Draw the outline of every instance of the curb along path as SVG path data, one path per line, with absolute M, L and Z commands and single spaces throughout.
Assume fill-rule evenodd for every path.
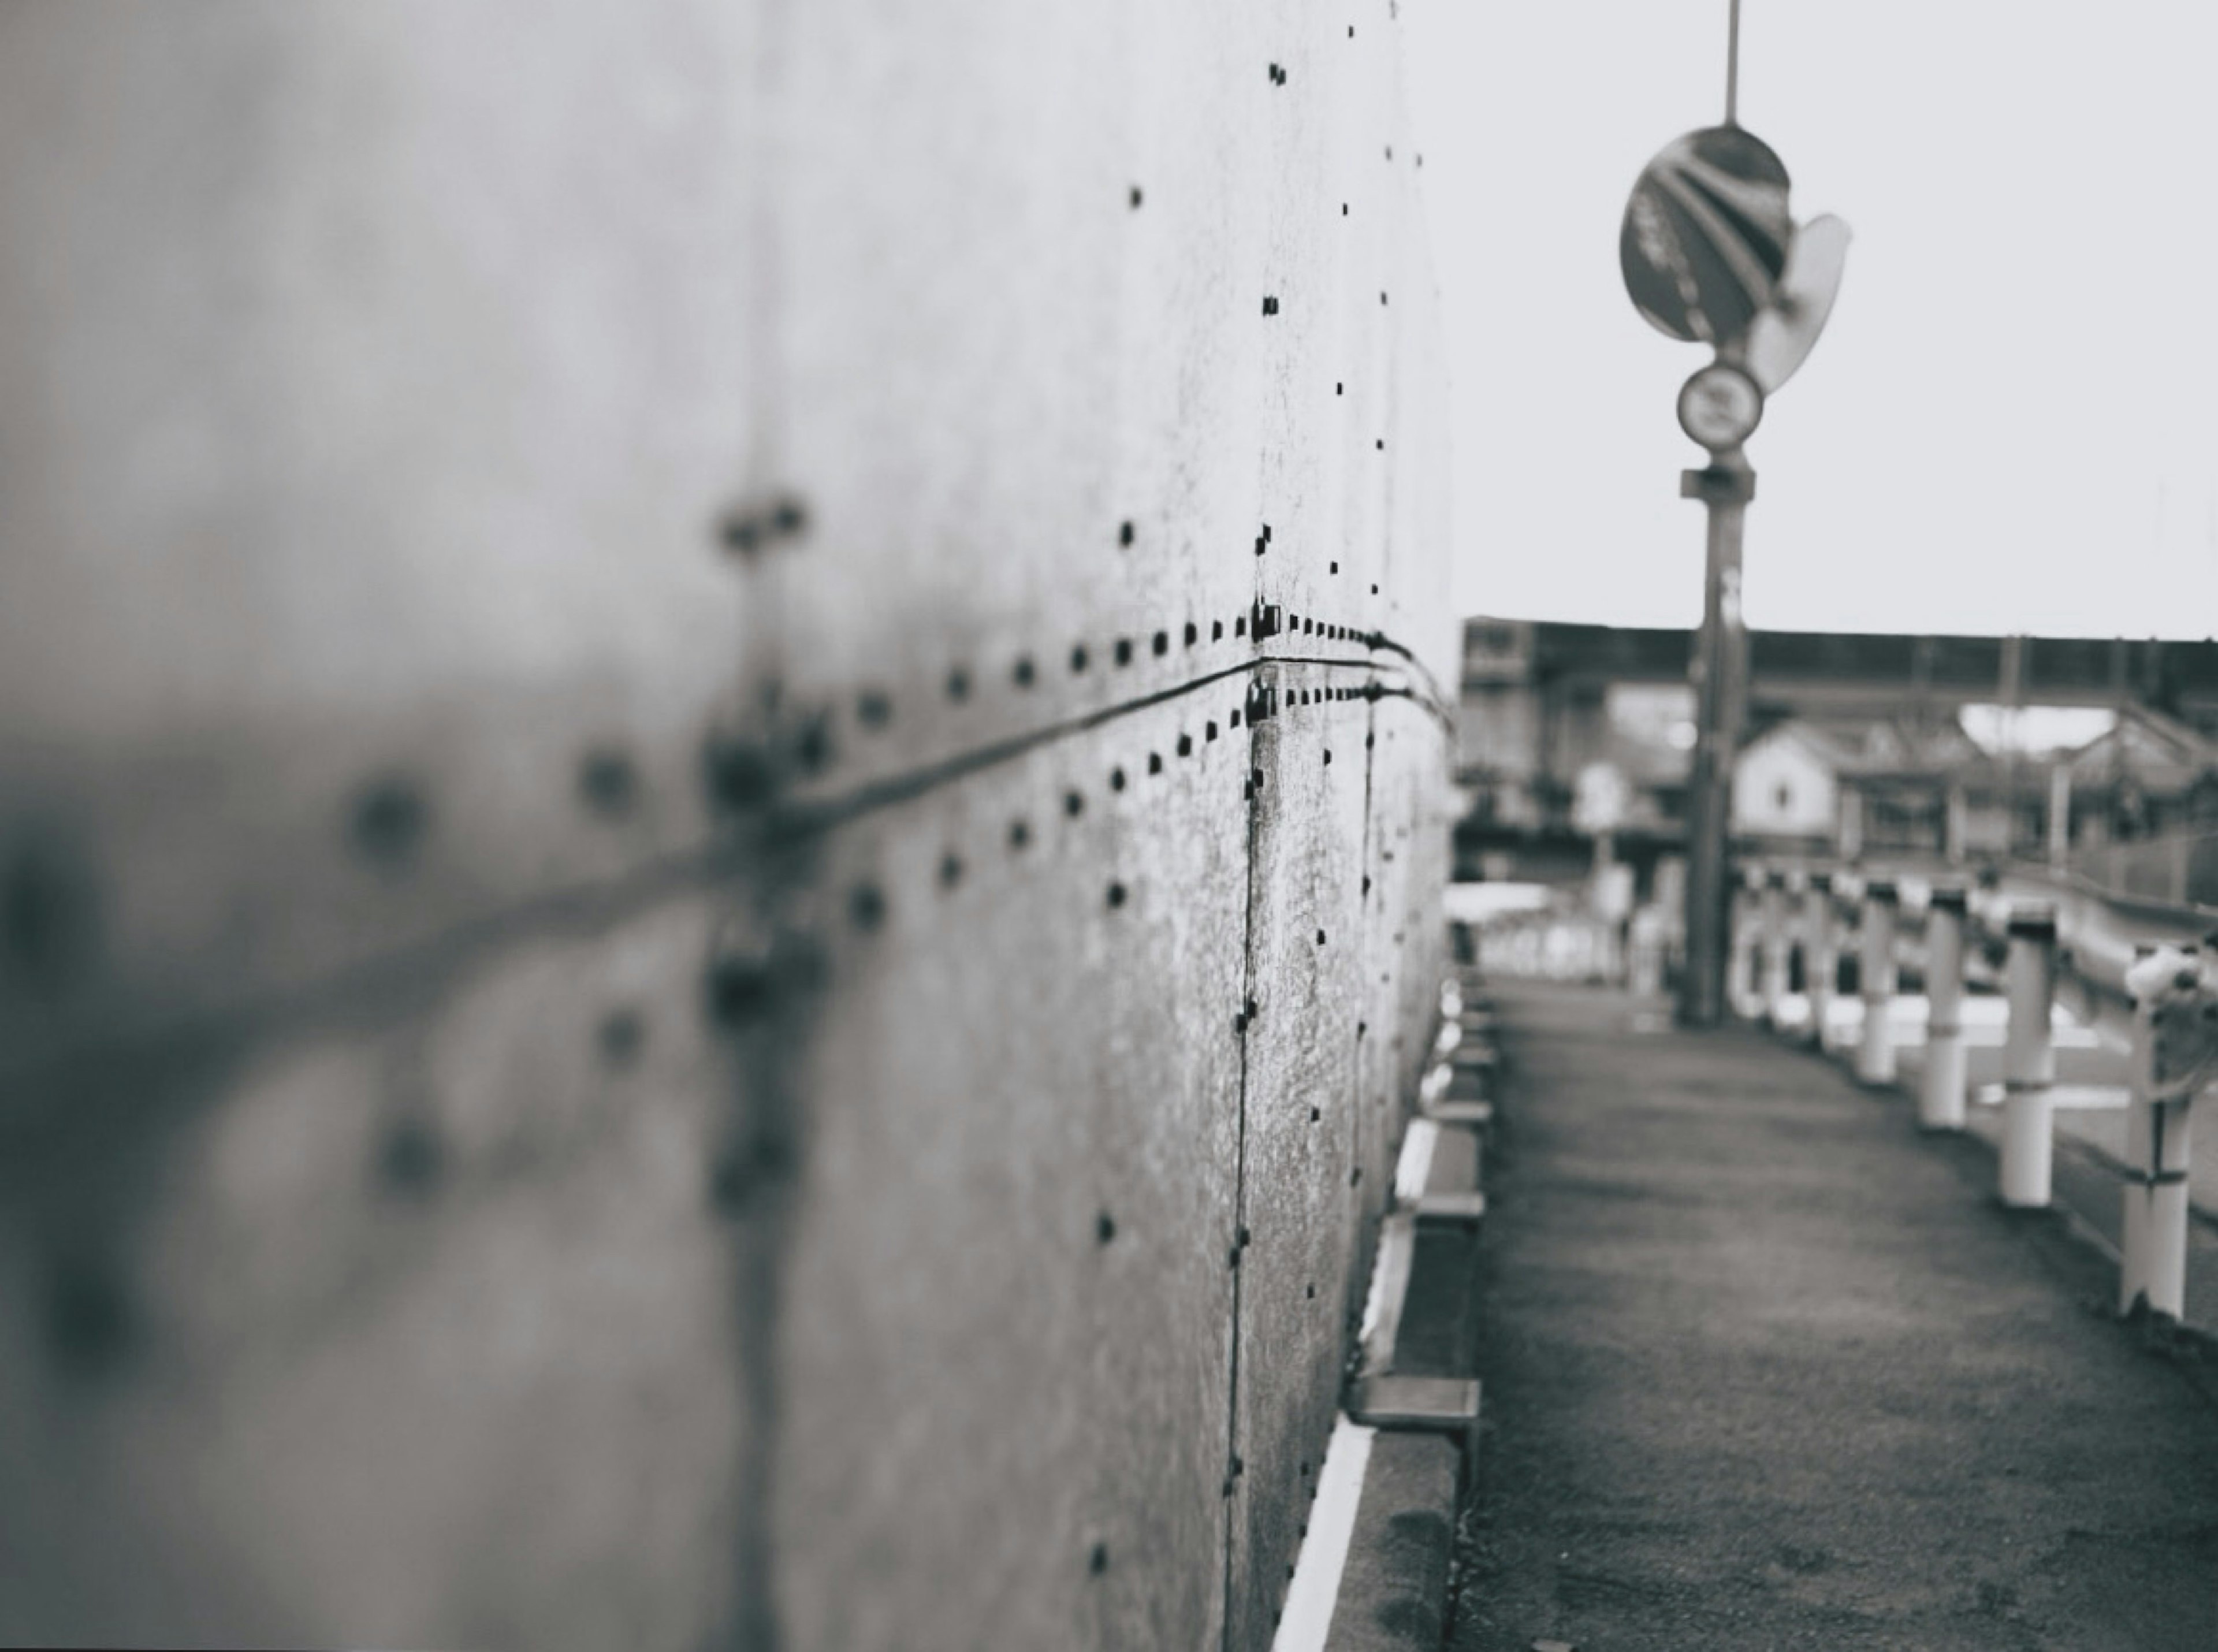
M 1583 989 L 1496 982 L 1510 1073 L 1500 1108 L 1478 1284 L 1485 1420 L 1450 1645 L 1461 1652 L 1521 1652 L 1543 1638 L 1597 1652 L 1645 1648 L 2116 1649 L 2116 1652 L 2203 1652 L 2218 1644 L 2218 1417 L 2208 1382 L 2107 1315 L 2110 1276 L 2048 1218 L 2004 1212 L 1965 1159 L 1976 1145 L 1920 1139 L 1911 1109 L 1756 1032 L 1679 1032 L 1659 1006 Z

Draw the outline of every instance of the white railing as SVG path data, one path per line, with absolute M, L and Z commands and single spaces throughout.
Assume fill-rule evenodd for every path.
M 1981 1086 L 1976 1099 L 2001 1106 L 2000 1194 L 2006 1205 L 2040 1209 L 2051 1203 L 2054 1114 L 2060 1106 L 2123 1109 L 2127 1122 L 2119 1306 L 2180 1317 L 2184 1303 L 2191 1108 L 2195 1097 L 2218 1078 L 2218 911 L 2107 893 L 2077 875 L 2009 867 L 1968 881 L 1961 869 L 1905 863 L 1893 868 L 1751 868 L 1737 898 L 1732 981 L 1737 1009 L 1849 1058 L 1862 1082 L 1893 1083 L 1898 1044 L 1920 1039 L 1919 1123 L 1931 1129 L 1964 1129 L 1967 1093 L 1967 987 L 2000 988 L 2007 1006 L 1999 1084 Z M 2053 1018 L 2057 1005 L 2127 1054 L 2125 1086 L 2060 1085 Z M 1836 964 L 1853 935 L 1863 1012 L 1851 1044 L 1834 1006 Z M 1925 1012 L 1921 1038 L 1897 1004 L 1904 971 L 1923 977 Z M 1792 955 L 1800 942 L 1808 991 L 1790 993 Z

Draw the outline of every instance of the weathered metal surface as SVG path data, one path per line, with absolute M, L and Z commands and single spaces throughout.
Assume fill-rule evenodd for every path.
M 1323 1450 L 1376 1219 L 1436 1012 L 1450 671 L 1438 343 L 1387 8 L 1151 3 L 1116 11 L 976 0 L 896 22 L 859 3 L 660 3 L 587 14 L 505 3 L 124 8 L 92 0 L 0 18 L 0 1638 L 830 1648 L 1265 1643 Z

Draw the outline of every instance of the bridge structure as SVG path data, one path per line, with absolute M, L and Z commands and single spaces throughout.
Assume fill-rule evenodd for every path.
M 1072 8 L 986 0 L 897 11 L 854 0 L 677 0 L 554 11 L 517 2 L 139 9 L 94 0 L 0 19 L 0 1639 L 14 1643 L 816 1649 L 1270 1646 L 1342 1401 L 1397 1158 L 1438 1022 L 1456 640 L 1447 601 L 1447 460 L 1435 299 L 1389 0 Z
M 2206 939 L 2218 912 L 2122 897 L 2042 868 L 2010 868 L 1978 878 L 1931 860 L 1753 866 L 1735 903 L 1732 1024 L 1687 1030 L 1638 967 L 1632 991 L 1527 979 L 1533 954 L 1514 936 L 1478 948 L 1500 1039 L 1475 1361 L 1489 1419 L 1447 1644 L 1460 1649 L 1676 1643 L 1742 1646 L 2201 1646 L 2218 1613 L 2210 1532 L 2218 1507 L 2218 1163 L 2192 1143 L 2218 1062 L 2218 982 Z

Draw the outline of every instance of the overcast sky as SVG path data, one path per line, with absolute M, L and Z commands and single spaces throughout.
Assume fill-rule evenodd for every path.
M 1747 449 L 1759 477 L 1746 540 L 1746 613 L 1757 627 L 2203 637 L 2218 632 L 2218 4 L 2212 0 L 1744 0 L 1740 122 L 1777 151 L 1792 175 L 1794 218 L 1837 212 L 1856 232 L 1837 309 L 1807 364 L 1774 399 Z M 1678 471 L 1703 459 L 1675 424 L 1676 390 L 1708 351 L 1657 334 L 1630 306 L 1617 267 L 1617 235 L 1627 192 L 1643 164 L 1676 134 L 1722 119 L 1727 0 L 1403 0 L 1411 94 L 1447 327 L 1456 425 L 1457 601 L 1465 612 L 1680 626 L 1699 619 L 1703 512 L 1676 496 Z

